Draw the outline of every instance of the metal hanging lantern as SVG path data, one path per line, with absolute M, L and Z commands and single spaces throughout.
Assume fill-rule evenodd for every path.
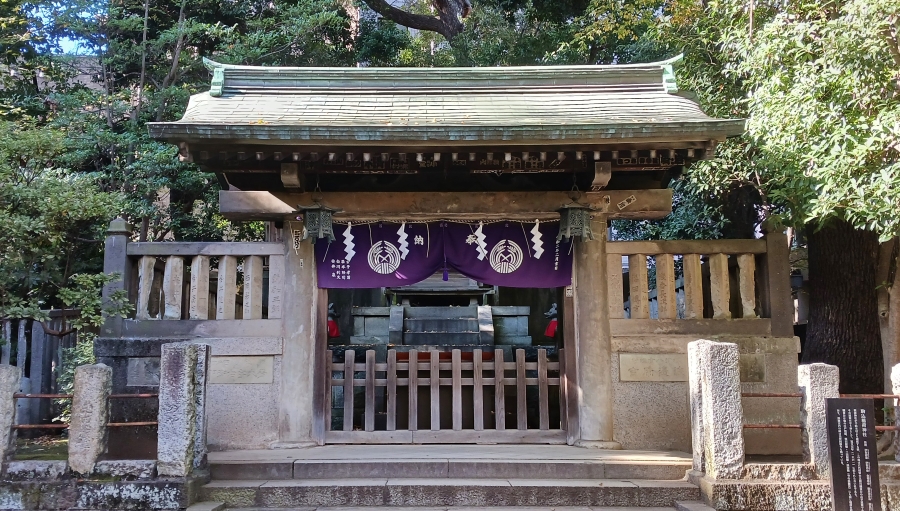
M 594 238 L 591 226 L 591 214 L 594 210 L 594 208 L 576 203 L 564 205 L 559 211 L 560 215 L 560 226 L 557 241 L 566 240 L 571 240 L 573 237 L 580 236 L 583 241 L 593 240 Z
M 304 225 L 304 230 L 302 240 L 311 239 L 313 244 L 318 239 L 327 238 L 329 243 L 333 242 L 336 239 L 333 232 L 333 214 L 342 210 L 331 208 L 318 204 L 311 206 L 306 206 L 298 205 L 298 210 L 303 213 Z

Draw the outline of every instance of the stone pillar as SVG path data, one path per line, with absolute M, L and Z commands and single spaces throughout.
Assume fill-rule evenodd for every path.
M 317 405 L 314 392 L 323 384 L 315 385 L 317 370 L 324 370 L 324 352 L 326 339 L 324 314 L 327 310 L 327 291 L 318 288 L 317 283 L 314 245 L 308 240 L 301 242 L 295 252 L 291 232 L 284 234 L 285 246 L 285 288 L 292 291 L 284 294 L 283 331 L 283 346 L 279 408 L 277 447 L 299 447 L 313 445 L 320 442 L 323 431 L 316 431 Z M 291 230 L 304 228 L 301 222 L 285 222 L 285 229 Z M 335 243 L 331 248 L 339 257 L 344 255 L 340 243 Z M 366 257 L 363 253 L 355 257 Z
M 622 448 L 619 444 L 613 441 L 613 396 L 611 374 L 611 338 L 609 317 L 607 273 L 607 224 L 605 216 L 597 214 L 593 220 L 592 228 L 596 239 L 591 241 L 575 241 L 573 277 L 575 316 L 575 341 L 577 369 L 577 386 L 575 398 L 579 417 L 579 434 L 575 442 L 576 446 L 612 449 Z
M 107 425 L 109 418 L 109 397 L 112 386 L 112 369 L 104 364 L 78 366 L 75 371 L 73 399 L 69 430 L 68 463 L 72 471 L 79 474 L 91 474 L 100 455 L 106 451 Z
M 772 337 L 793 337 L 793 318 L 794 310 L 790 284 L 790 250 L 787 238 L 782 228 L 770 220 L 763 223 L 762 228 L 766 242 L 767 250 L 763 265 L 764 277 L 761 293 L 765 298 L 764 304 L 770 318 Z
M 820 479 L 830 479 L 829 451 L 826 420 L 826 398 L 839 398 L 839 367 L 821 363 L 798 366 L 798 385 L 802 394 L 801 405 L 802 444 L 804 461 L 814 465 Z
M 692 341 L 694 353 L 699 364 L 700 382 L 703 449 L 702 456 L 706 476 L 715 479 L 735 479 L 740 478 L 744 460 L 743 417 L 739 371 L 739 351 L 736 344 L 707 341 Z
M 687 350 L 689 373 L 689 393 L 691 424 L 692 456 L 693 460 L 692 470 L 703 473 L 705 465 L 704 452 L 703 404 L 702 381 L 702 366 L 701 359 L 703 350 L 701 348 L 704 344 L 711 342 L 706 340 L 698 340 L 688 344 Z
M 7 457 L 14 452 L 16 435 L 12 427 L 15 423 L 16 401 L 13 395 L 17 392 L 19 384 L 19 373 L 16 367 L 4 364 L 0 366 L 0 462 L 5 461 Z
M 113 293 L 120 290 L 127 290 L 131 279 L 131 267 L 126 252 L 127 245 L 131 232 L 130 226 L 121 218 L 117 218 L 110 223 L 107 234 L 104 251 L 104 273 L 118 273 L 121 278 L 104 286 L 102 290 L 102 297 L 104 305 L 108 303 Z M 122 333 L 122 317 L 105 317 L 101 330 L 101 337 L 120 337 Z
M 207 419 L 205 406 L 207 395 L 207 381 L 209 372 L 210 354 L 210 346 L 205 344 L 195 344 L 197 351 L 197 360 L 195 368 L 194 381 L 195 432 L 193 462 L 193 468 L 205 468 L 207 464 Z
M 158 427 L 158 475 L 163 476 L 185 477 L 190 474 L 194 466 L 195 451 L 198 424 L 196 396 L 197 387 L 198 345 L 186 343 L 170 343 L 162 346 L 160 369 Z
M 890 375 L 892 386 L 892 394 L 896 395 L 900 395 L 900 364 L 896 364 L 892 368 Z M 900 431 L 895 431 L 893 440 L 895 461 L 900 462 Z M 900 399 L 894 399 L 894 414 L 895 426 L 900 426 Z

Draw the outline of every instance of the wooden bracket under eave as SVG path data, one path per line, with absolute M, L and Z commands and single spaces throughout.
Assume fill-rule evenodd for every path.
M 305 189 L 305 175 L 299 172 L 299 165 L 296 163 L 281 163 L 281 180 L 286 190 L 294 192 L 303 192 Z
M 591 191 L 600 191 L 608 185 L 611 177 L 611 162 L 594 162 L 594 173 L 595 171 L 594 179 L 591 185 Z
M 717 140 L 710 140 L 706 143 L 704 151 L 703 160 L 710 160 L 716 158 L 716 152 L 719 141 Z

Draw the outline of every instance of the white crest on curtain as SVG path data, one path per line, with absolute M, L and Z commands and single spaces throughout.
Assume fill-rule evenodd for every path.
M 533 244 L 532 246 L 534 253 L 534 257 L 539 260 L 544 252 L 542 239 L 542 235 L 539 229 L 540 221 L 536 218 L 534 226 L 531 231 L 530 231 L 533 235 L 531 240 Z
M 409 252 L 408 248 L 409 244 L 407 241 L 408 235 L 405 231 L 405 222 L 402 222 L 400 227 L 397 233 L 399 235 L 398 242 L 399 246 L 399 250 L 401 254 L 401 260 L 405 260 Z
M 351 232 L 351 228 L 352 226 L 351 222 L 348 222 L 346 230 L 343 232 L 346 260 L 349 264 L 356 252 L 353 250 L 355 246 L 353 242 L 354 237 Z
M 483 233 L 483 222 L 480 222 L 474 234 L 476 235 L 477 241 L 477 250 L 479 254 L 477 258 L 479 261 L 484 260 L 488 253 L 486 249 L 486 245 L 485 241 L 486 237 Z

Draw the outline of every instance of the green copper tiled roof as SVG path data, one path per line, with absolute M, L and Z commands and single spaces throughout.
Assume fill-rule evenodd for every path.
M 545 143 L 558 144 L 589 144 L 611 139 L 636 138 L 657 141 L 717 141 L 743 132 L 744 121 L 711 118 L 704 114 L 696 103 L 677 94 L 671 65 L 673 61 L 633 65 L 469 68 L 291 68 L 234 66 L 205 61 L 213 72 L 212 90 L 193 96 L 181 121 L 149 124 L 152 137 L 174 141 L 285 143 L 304 145 L 407 145 L 464 144 L 472 145 Z

